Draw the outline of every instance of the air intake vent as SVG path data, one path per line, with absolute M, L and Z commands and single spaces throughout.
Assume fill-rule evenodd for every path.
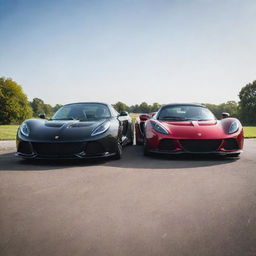
M 160 141 L 159 146 L 158 145 L 159 150 L 167 151 L 168 150 L 174 150 L 176 149 L 176 145 L 175 140 L 169 139 L 164 139 Z
M 18 148 L 18 152 L 25 154 L 31 154 L 32 152 L 32 148 L 29 142 L 21 141 L 19 144 Z
M 239 149 L 239 146 L 236 139 L 232 138 L 228 139 L 225 139 L 224 142 L 224 148 L 227 150 L 235 150 Z
M 180 140 L 180 142 L 183 148 L 188 151 L 193 152 L 209 152 L 218 150 L 219 147 L 222 141 L 221 139 L 213 139 L 203 140 L 205 139 L 199 140 L 195 140 L 183 139 L 185 140 Z
M 84 143 L 76 142 L 78 143 L 32 143 L 34 150 L 40 155 L 60 155 L 58 156 L 73 155 L 82 152 L 84 149 Z
M 100 142 L 90 142 L 87 144 L 86 153 L 86 154 L 91 155 L 103 154 L 105 151 L 104 147 L 103 146 Z

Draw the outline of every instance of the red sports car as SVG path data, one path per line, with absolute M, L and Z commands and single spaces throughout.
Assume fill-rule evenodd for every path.
M 207 154 L 217 154 L 237 157 L 242 151 L 244 138 L 242 126 L 238 119 L 229 117 L 229 115 L 223 115 L 223 120 L 217 120 L 213 113 L 203 105 L 195 104 L 169 104 L 161 107 L 159 111 L 151 118 L 147 116 L 148 120 L 146 121 L 142 130 L 143 136 L 144 152 L 146 156 L 151 153 L 174 154 L 188 153 Z M 145 120 L 146 116 L 143 117 Z

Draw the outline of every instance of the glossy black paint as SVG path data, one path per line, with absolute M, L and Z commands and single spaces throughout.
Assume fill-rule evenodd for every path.
M 17 151 L 16 155 L 25 158 L 61 158 L 65 159 L 74 158 L 89 158 L 114 156 L 117 154 L 118 144 L 124 146 L 133 142 L 133 136 L 132 121 L 129 115 L 121 116 L 115 111 L 111 105 L 100 103 L 92 103 L 95 104 L 103 104 L 108 107 L 111 114 L 110 118 L 106 118 L 92 121 L 66 120 L 53 120 L 31 119 L 25 121 L 30 131 L 28 138 L 22 134 L 19 127 L 17 134 Z M 110 128 L 105 132 L 95 136 L 91 136 L 93 130 L 106 121 L 110 121 Z M 86 152 L 89 148 L 90 144 L 90 155 Z M 49 153 L 46 155 L 47 147 L 49 147 Z M 74 103 L 78 105 L 82 103 Z

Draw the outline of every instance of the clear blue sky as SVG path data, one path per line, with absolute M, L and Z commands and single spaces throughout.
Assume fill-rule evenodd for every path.
M 256 79 L 256 0 L 236 0 L 113 0 L 63 0 L 59 1 L 49 0 L 0 0 L 0 76 L 10 77 L 22 85 L 29 99 L 38 97 L 51 104 L 81 101 L 101 101 L 112 103 L 120 100 L 130 105 L 144 101 L 164 103 L 173 102 L 199 102 L 220 103 L 229 100 L 238 100 L 238 94 L 242 86 Z

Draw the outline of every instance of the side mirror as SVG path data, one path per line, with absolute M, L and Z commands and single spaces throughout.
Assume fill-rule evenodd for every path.
M 44 119 L 46 119 L 45 113 L 41 113 L 37 116 L 39 116 L 39 118 Z
M 124 111 L 121 111 L 119 115 L 120 116 L 128 116 L 128 112 Z
M 226 112 L 223 112 L 222 115 L 222 119 L 224 119 L 230 117 L 230 114 Z
M 139 117 L 141 121 L 146 121 L 151 118 L 150 117 L 148 114 L 141 114 Z

